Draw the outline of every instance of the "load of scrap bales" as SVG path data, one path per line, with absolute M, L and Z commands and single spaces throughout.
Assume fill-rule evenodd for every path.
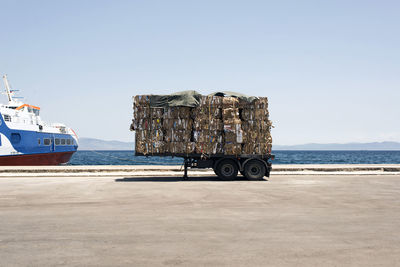
M 150 155 L 164 154 L 168 155 L 191 154 L 213 155 L 217 154 L 222 155 L 265 154 L 270 153 L 272 142 L 270 130 L 272 125 L 269 117 L 267 97 L 252 97 L 230 92 L 220 92 L 209 95 L 202 95 L 194 91 L 186 91 L 169 95 L 138 95 L 133 98 L 134 118 L 130 129 L 136 131 L 135 148 L 137 154 Z

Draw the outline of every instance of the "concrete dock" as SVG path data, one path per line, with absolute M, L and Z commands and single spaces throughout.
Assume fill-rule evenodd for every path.
M 167 176 L 175 176 L 183 173 L 183 166 L 151 165 L 119 165 L 115 166 L 109 165 L 96 165 L 94 166 L 26 166 L 20 167 L 4 166 L 0 166 L 0 177 L 36 177 L 69 176 L 122 176 L 126 175 L 145 176 L 156 176 L 160 175 Z M 316 165 L 298 164 L 296 165 L 273 165 L 272 175 L 326 175 L 346 175 L 351 174 L 368 175 L 366 174 L 375 175 L 379 174 L 382 175 L 400 174 L 400 164 L 322 164 Z M 214 172 L 210 169 L 189 169 L 189 176 L 205 176 L 214 175 Z
M 85 172 L 71 172 L 74 176 L 66 176 L 64 172 L 48 172 L 53 176 L 43 177 L 43 168 L 37 168 L 40 172 L 26 172 L 21 167 L 18 173 L 7 172 L 5 167 L 0 168 L 0 266 L 250 266 L 399 266 L 400 260 L 400 173 L 390 169 L 369 170 L 369 175 L 362 174 L 366 169 L 345 170 L 340 173 L 332 171 L 319 174 L 320 170 L 302 170 L 290 175 L 291 170 L 275 171 L 267 181 L 220 181 L 208 172 L 201 173 L 187 181 L 182 181 L 180 172 L 170 173 L 169 169 L 146 175 L 140 173 L 146 170 L 138 168 L 139 176 L 131 171 L 127 176 L 125 166 L 109 167 L 117 172 L 90 172 L 81 167 Z M 113 176 L 101 176 L 105 173 Z M 83 173 L 91 175 L 78 176 Z M 37 176 L 28 177 L 32 173 Z

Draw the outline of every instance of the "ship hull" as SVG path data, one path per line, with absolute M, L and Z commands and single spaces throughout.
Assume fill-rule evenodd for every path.
M 72 156 L 75 151 L 69 151 L 67 152 L 54 152 L 50 153 L 28 154 L 16 155 L 0 156 L 0 166 L 24 166 L 55 165 L 59 165 L 68 162 Z

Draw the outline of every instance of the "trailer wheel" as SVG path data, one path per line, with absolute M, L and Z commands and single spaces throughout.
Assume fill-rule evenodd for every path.
M 238 167 L 236 163 L 232 160 L 228 159 L 224 159 L 226 160 L 223 160 L 219 163 L 218 164 L 216 168 L 216 172 L 218 176 L 221 180 L 232 180 L 236 178 L 238 173 Z
M 267 168 L 265 175 L 266 177 L 270 177 L 270 174 L 271 168 Z
M 250 160 L 245 164 L 244 169 L 245 177 L 250 180 L 259 180 L 263 178 L 266 173 L 266 169 L 265 165 L 262 161 L 258 160 Z
M 213 166 L 213 170 L 216 175 L 219 176 L 217 169 L 214 167 Z

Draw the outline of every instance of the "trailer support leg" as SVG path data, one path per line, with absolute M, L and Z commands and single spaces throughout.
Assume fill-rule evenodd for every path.
M 184 180 L 188 180 L 187 170 L 189 165 L 189 161 L 188 158 L 184 158 L 184 174 L 183 178 Z

